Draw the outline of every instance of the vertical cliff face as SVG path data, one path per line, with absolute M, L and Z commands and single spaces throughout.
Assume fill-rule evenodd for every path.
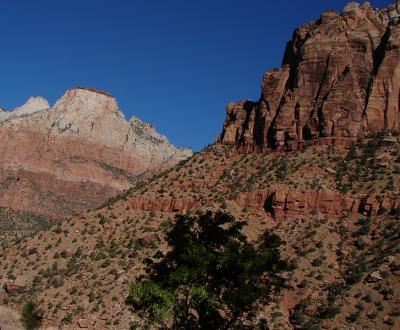
M 297 29 L 285 50 L 282 67 L 268 72 L 263 77 L 261 99 L 257 102 L 246 101 L 228 105 L 223 131 L 219 139 L 223 143 L 233 143 L 243 149 L 264 151 L 270 149 L 295 148 L 304 141 L 316 139 L 334 139 L 349 140 L 377 132 L 396 130 L 400 128 L 399 96 L 400 90 L 400 27 L 398 23 L 399 5 L 393 5 L 381 10 L 375 10 L 367 3 L 360 5 L 356 3 L 349 3 L 342 14 L 332 11 L 324 12 L 319 19 Z
M 157 133 L 151 125 L 142 123 L 139 119 L 126 120 L 115 99 L 110 95 L 101 91 L 83 88 L 76 88 L 66 92 L 51 110 L 47 101 L 40 97 L 30 98 L 25 105 L 10 112 L 0 112 L 0 205 L 26 211 L 52 216 L 63 216 L 95 206 L 121 191 L 130 187 L 140 180 L 170 167 L 192 155 L 191 150 L 175 148 L 164 136 Z

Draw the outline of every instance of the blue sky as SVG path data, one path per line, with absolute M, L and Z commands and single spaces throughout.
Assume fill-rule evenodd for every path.
M 197 150 L 214 141 L 222 127 L 227 103 L 244 99 L 259 99 L 262 74 L 270 68 L 280 66 L 284 47 L 296 27 L 319 17 L 321 12 L 330 8 L 341 10 L 348 1 L 294 0 L 271 1 L 267 0 L 114 0 L 1 0 L 0 5 L 0 70 L 1 74 L 0 107 L 11 109 L 24 103 L 29 96 L 45 96 L 52 105 L 67 89 L 77 86 L 97 87 L 108 91 L 116 97 L 121 108 L 128 117 L 135 115 L 144 120 L 152 123 L 177 146 L 188 146 Z M 395 1 L 370 1 L 374 7 L 382 7 Z

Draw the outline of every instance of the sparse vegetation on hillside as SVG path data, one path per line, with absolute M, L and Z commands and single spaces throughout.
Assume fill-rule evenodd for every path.
M 21 241 L 25 238 L 34 235 L 51 227 L 54 222 L 44 217 L 20 211 L 12 210 L 8 208 L 0 207 L 0 247 L 3 248 L 11 243 L 17 243 Z
M 288 289 L 271 296 L 269 305 L 260 304 L 253 310 L 255 321 L 266 320 L 272 329 L 311 329 L 359 326 L 366 328 L 392 329 L 399 325 L 398 302 L 400 298 L 398 282 L 400 259 L 398 228 L 400 211 L 389 203 L 379 204 L 384 196 L 396 201 L 400 182 L 399 161 L 400 157 L 398 144 L 385 142 L 384 138 L 376 138 L 374 146 L 375 162 L 371 157 L 367 139 L 352 147 L 312 146 L 297 152 L 241 155 L 233 152 L 231 147 L 216 144 L 195 155 L 187 161 L 135 188 L 101 208 L 63 221 L 53 227 L 0 251 L 0 282 L 8 284 L 8 289 L 0 292 L 0 299 L 10 306 L 20 305 L 30 298 L 34 298 L 43 310 L 45 320 L 56 320 L 74 329 L 80 319 L 108 329 L 128 328 L 133 318 L 139 326 L 144 320 L 124 303 L 131 283 L 141 283 L 141 277 L 146 274 L 144 261 L 158 252 L 166 254 L 170 251 L 164 239 L 164 234 L 171 231 L 175 223 L 174 217 L 177 209 L 189 216 L 199 210 L 221 210 L 249 223 L 242 229 L 247 241 L 255 246 L 258 236 L 267 229 L 280 236 L 287 243 L 280 246 L 282 258 L 295 260 L 295 267 L 287 273 Z M 302 198 L 302 192 L 330 190 L 351 200 L 354 196 L 374 196 L 372 202 L 379 206 L 379 213 L 369 214 L 366 202 L 349 214 L 336 214 L 310 208 L 306 202 L 293 201 L 299 211 L 275 220 L 262 202 L 263 195 L 251 193 L 276 188 L 286 191 L 297 191 Z M 339 184 L 347 185 L 352 180 L 352 187 L 342 191 Z M 198 201 L 191 209 L 189 202 Z M 357 173 L 359 179 L 349 178 Z

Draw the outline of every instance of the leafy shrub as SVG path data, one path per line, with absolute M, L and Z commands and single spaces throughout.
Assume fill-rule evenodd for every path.
M 289 269 L 289 265 L 281 259 L 279 249 L 283 243 L 277 235 L 267 232 L 263 234 L 257 245 L 250 244 L 241 232 L 245 222 L 235 220 L 232 216 L 221 212 L 215 214 L 208 212 L 197 216 L 177 215 L 174 227 L 165 236 L 171 250 L 165 255 L 158 253 L 148 263 L 147 272 L 150 276 L 131 286 L 126 303 L 132 307 L 151 323 L 161 325 L 166 328 L 203 329 L 234 329 L 241 318 L 260 297 L 267 300 L 270 292 L 277 291 L 285 285 L 280 273 Z
M 42 319 L 41 313 L 38 310 L 36 304 L 32 300 L 28 300 L 23 306 L 21 310 L 21 321 L 25 329 L 29 330 L 33 330 L 38 328 Z

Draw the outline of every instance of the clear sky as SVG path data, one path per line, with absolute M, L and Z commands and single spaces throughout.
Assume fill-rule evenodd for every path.
M 290 0 L 81 0 L 0 0 L 0 71 L 1 75 L 0 92 L 0 107 L 11 109 L 24 103 L 29 96 L 45 96 L 52 105 L 67 89 L 78 86 L 97 87 L 108 91 L 116 97 L 121 108 L 129 119 L 133 115 L 152 123 L 177 146 L 188 146 L 197 150 L 214 141 L 221 129 L 225 115 L 225 105 L 231 101 L 259 98 L 262 75 L 267 69 L 280 66 L 285 44 L 296 27 L 319 17 L 321 12 L 329 8 L 341 10 L 348 1 Z M 383 7 L 396 1 L 372 0 L 372 6 Z

